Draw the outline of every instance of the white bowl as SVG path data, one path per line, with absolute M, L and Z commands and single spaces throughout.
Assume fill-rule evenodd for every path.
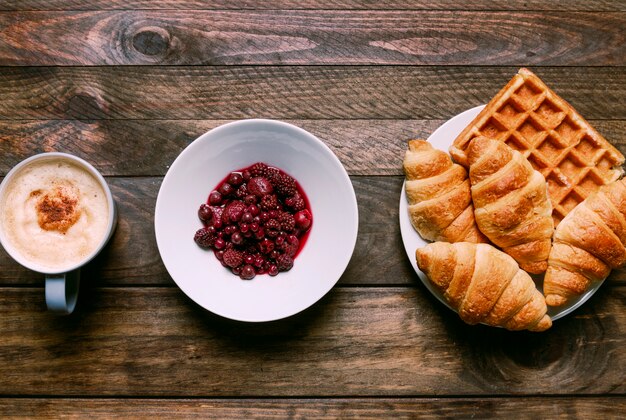
M 405 185 L 403 185 L 400 197 L 399 214 L 401 234 L 406 252 L 414 269 L 423 283 L 434 296 L 450 309 L 454 310 L 446 301 L 441 292 L 435 288 L 417 266 L 415 255 L 416 249 L 424 247 L 428 243 L 414 229 L 411 224 L 408 213 L 408 205 L 405 194 Z M 485 106 L 481 105 L 470 109 L 455 116 L 436 129 L 427 140 L 432 144 L 434 148 L 448 152 L 449 148 L 454 140 L 461 132 L 478 114 Z M 602 283 L 601 281 L 581 296 L 560 307 L 548 307 L 548 313 L 552 320 L 557 320 L 572 312 L 588 300 L 600 287 Z M 543 276 L 532 276 L 535 280 L 538 290 L 542 291 L 543 283 Z
M 334 286 L 346 268 L 355 247 L 358 227 L 358 213 L 355 193 L 347 173 L 338 159 L 324 143 L 308 132 L 291 124 L 270 120 L 254 119 L 229 123 L 211 130 L 194 141 L 178 156 L 164 178 L 157 199 L 155 213 L 155 231 L 158 248 L 168 272 L 184 293 L 201 306 L 218 315 L 239 321 L 260 322 L 280 319 L 298 313 L 315 303 Z M 253 280 L 242 280 L 221 265 L 211 251 L 204 250 L 197 246 L 193 239 L 194 234 L 202 225 L 197 216 L 198 207 L 207 201 L 209 193 L 232 171 L 246 167 L 256 162 L 263 162 L 281 169 L 297 180 L 308 197 L 314 221 L 308 239 L 295 260 L 293 268 L 276 276 L 258 275 Z

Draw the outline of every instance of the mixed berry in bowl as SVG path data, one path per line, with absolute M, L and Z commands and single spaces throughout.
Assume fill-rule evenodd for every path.
M 210 192 L 207 202 L 199 205 L 198 216 L 204 226 L 195 233 L 194 240 L 201 248 L 213 250 L 217 259 L 234 274 L 245 280 L 253 279 L 256 275 L 267 274 L 274 276 L 293 267 L 295 259 L 305 242 L 312 225 L 312 213 L 306 196 L 296 180 L 278 168 L 259 162 L 246 168 L 232 172 Z

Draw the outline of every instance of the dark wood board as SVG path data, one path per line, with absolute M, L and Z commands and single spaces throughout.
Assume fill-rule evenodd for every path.
M 181 151 L 198 137 L 209 130 L 233 120 L 0 120 L 0 154 L 3 158 L 0 162 L 0 176 L 4 175 L 16 164 L 27 157 L 38 153 L 57 151 L 74 154 L 88 160 L 106 176 L 163 176 Z M 442 120 L 285 120 L 287 122 L 303 128 L 321 139 L 338 157 L 350 175 L 382 176 L 391 175 L 403 175 L 402 164 L 407 142 L 411 138 L 426 138 L 446 121 Z M 626 120 L 590 120 L 591 125 L 626 155 Z M 142 147 L 132 148 L 126 147 L 139 141 Z
M 175 9 L 182 10 L 231 9 L 244 9 L 248 10 L 263 9 L 318 9 L 341 10 L 345 9 L 364 10 L 422 10 L 426 9 L 435 10 L 558 10 L 611 11 L 626 10 L 626 3 L 622 0 L 560 0 L 548 2 L 541 0 L 468 0 L 461 2 L 453 0 L 380 0 L 282 0 L 269 2 L 256 0 L 135 0 L 0 0 L 0 10 L 100 10 L 123 9 Z
M 0 399 L 0 413 L 3 417 L 58 418 L 122 419 L 151 416 L 172 419 L 206 417 L 237 420 L 245 418 L 266 419 L 300 418 L 305 419 L 372 418 L 416 419 L 467 418 L 495 419 L 519 417 L 521 412 L 530 417 L 542 418 L 548 415 L 552 419 L 563 419 L 618 418 L 626 409 L 626 397 L 542 397 L 497 398 L 388 398 L 366 399 L 361 398 L 325 399 L 115 399 L 64 398 L 60 399 L 8 398 Z
M 624 356 L 626 315 L 623 310 L 626 287 L 604 288 L 575 313 L 559 321 L 546 333 L 510 332 L 496 328 L 466 325 L 422 288 L 335 288 L 315 306 L 289 319 L 263 324 L 244 324 L 220 318 L 195 305 L 176 288 L 91 288 L 85 284 L 75 313 L 70 317 L 59 317 L 46 312 L 42 288 L 0 288 L 0 388 L 5 396 L 27 395 L 32 396 L 274 397 L 379 396 L 447 396 L 625 395 Z
M 449 66 L 453 65 L 580 66 L 622 66 L 626 64 L 626 13 L 532 12 L 394 11 L 149 11 L 60 12 L 30 12 L 0 13 L 0 27 L 4 34 L 4 42 L 0 42 L 0 64 L 24 66 L 75 65 L 307 65 L 400 64 Z
M 259 117 L 285 119 L 447 119 L 465 110 L 487 102 L 517 73 L 518 67 L 444 67 L 378 66 L 194 66 L 114 66 L 104 67 L 0 67 L 0 119 L 234 119 Z M 534 70 L 553 89 L 588 119 L 626 119 L 626 72 L 620 68 L 596 67 L 547 67 Z

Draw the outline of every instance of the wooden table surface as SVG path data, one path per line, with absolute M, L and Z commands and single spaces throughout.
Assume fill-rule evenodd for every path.
M 398 223 L 398 202 L 403 178 L 401 165 L 407 138 L 426 137 L 444 121 L 466 109 L 487 102 L 523 65 L 532 69 L 626 154 L 626 1 L 454 0 L 282 0 L 270 3 L 250 0 L 49 0 L 0 0 L 0 176 L 29 155 L 50 151 L 70 152 L 90 161 L 107 177 L 119 207 L 119 225 L 109 247 L 85 269 L 79 303 L 73 316 L 59 317 L 46 312 L 42 276 L 22 268 L 0 250 L 0 416 L 167 417 L 185 416 L 307 418 L 365 417 L 386 418 L 458 416 L 467 417 L 612 418 L 626 413 L 626 271 L 615 271 L 593 299 L 543 333 L 512 333 L 499 329 L 466 325 L 424 289 L 403 250 Z M 336 286 L 315 306 L 291 318 L 265 324 L 245 324 L 218 318 L 195 304 L 178 289 L 162 264 L 155 242 L 153 223 L 155 201 L 163 177 L 176 156 L 201 133 L 228 121 L 258 116 L 294 122 L 322 139 L 337 155 L 349 173 L 356 192 L 360 216 L 358 240 L 351 262 Z

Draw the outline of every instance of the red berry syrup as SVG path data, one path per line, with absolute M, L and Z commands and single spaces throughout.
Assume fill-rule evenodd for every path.
M 213 250 L 217 259 L 234 274 L 245 280 L 253 279 L 256 275 L 267 274 L 274 276 L 293 267 L 294 261 L 306 242 L 313 222 L 313 218 L 308 198 L 296 180 L 278 168 L 259 162 L 245 168 L 234 171 L 227 176 L 210 192 L 206 203 L 199 205 L 198 216 L 204 226 L 195 233 L 194 240 L 200 247 Z

